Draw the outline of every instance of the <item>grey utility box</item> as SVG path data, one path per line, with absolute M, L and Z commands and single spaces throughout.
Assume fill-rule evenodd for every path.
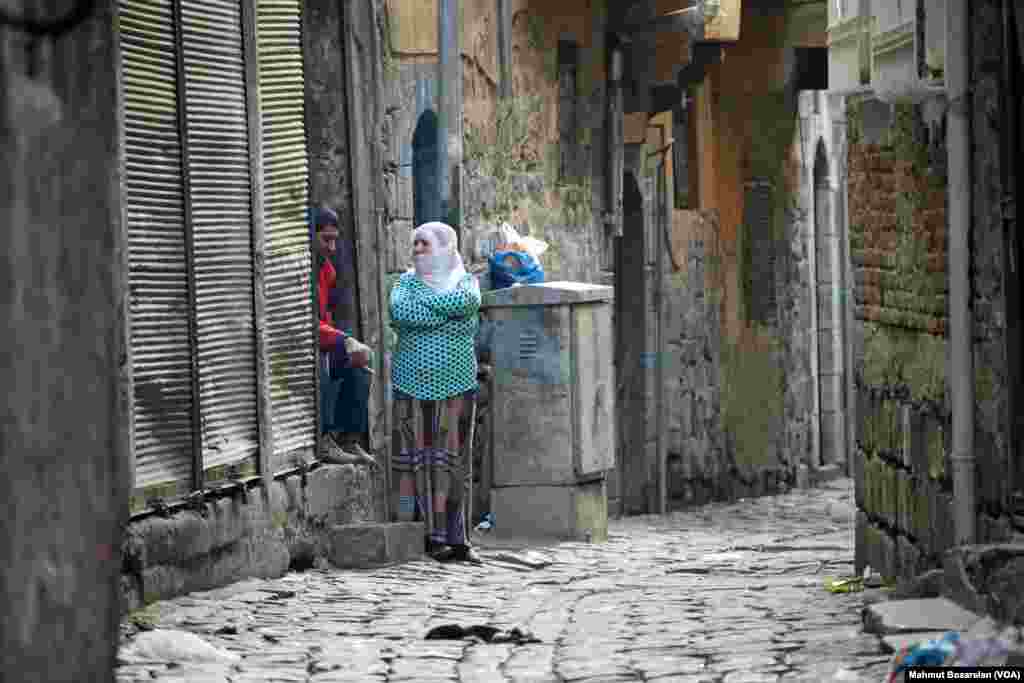
M 484 294 L 483 307 L 492 330 L 491 347 L 493 370 L 491 455 L 493 464 L 491 500 L 498 535 L 516 537 L 546 536 L 601 541 L 607 538 L 607 497 L 604 474 L 614 466 L 615 422 L 615 398 L 613 372 L 612 287 L 572 282 L 553 282 L 491 291 Z

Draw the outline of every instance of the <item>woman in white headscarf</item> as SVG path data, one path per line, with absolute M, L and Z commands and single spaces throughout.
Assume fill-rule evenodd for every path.
M 413 233 L 413 267 L 401 276 L 390 294 L 391 323 L 398 337 L 392 365 L 392 382 L 395 399 L 395 415 L 403 445 L 394 465 L 398 487 L 398 518 L 403 522 L 430 515 L 433 523 L 427 551 L 437 558 L 480 562 L 469 545 L 462 504 L 465 455 L 461 453 L 459 426 L 466 400 L 478 390 L 477 363 L 474 339 L 479 326 L 480 288 L 475 278 L 465 270 L 458 248 L 456 232 L 443 222 L 421 224 Z M 429 401 L 433 418 L 430 430 L 415 429 L 415 421 L 423 419 L 416 406 Z M 434 496 L 428 501 L 425 490 L 427 468 L 431 470 Z

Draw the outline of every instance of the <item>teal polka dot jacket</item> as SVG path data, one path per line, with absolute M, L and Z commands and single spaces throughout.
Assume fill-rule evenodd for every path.
M 477 363 L 474 340 L 479 326 L 480 290 L 473 275 L 467 274 L 452 291 L 437 293 L 424 284 L 413 272 L 407 272 L 402 275 L 391 291 L 390 300 L 391 325 L 398 336 L 392 363 L 392 384 L 395 389 L 420 400 L 442 400 L 477 388 Z

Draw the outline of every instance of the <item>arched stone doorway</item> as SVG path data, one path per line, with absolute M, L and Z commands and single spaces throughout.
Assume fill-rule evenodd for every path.
M 819 139 L 815 152 L 814 171 L 814 211 L 817 326 L 817 369 L 819 461 L 816 466 L 835 465 L 843 466 L 846 458 L 846 446 L 844 418 L 845 398 L 843 389 L 844 367 L 841 250 L 835 217 L 834 192 L 832 187 L 829 157 L 824 141 Z

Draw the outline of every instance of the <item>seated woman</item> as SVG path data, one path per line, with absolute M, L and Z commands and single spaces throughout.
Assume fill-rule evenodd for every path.
M 427 551 L 438 560 L 455 559 L 479 563 L 479 558 L 470 547 L 462 505 L 466 455 L 461 452 L 459 427 L 466 400 L 471 400 L 478 388 L 475 344 L 481 295 L 476 279 L 466 271 L 458 251 L 455 231 L 445 223 L 433 222 L 419 226 L 413 233 L 413 268 L 403 274 L 391 292 L 390 313 L 397 340 L 392 366 L 392 379 L 395 401 L 395 418 L 401 439 L 401 450 L 394 463 L 398 484 L 398 520 L 411 521 L 418 517 L 432 520 L 432 531 L 427 541 Z M 417 429 L 416 421 L 423 425 L 423 413 L 430 407 L 432 416 L 430 429 Z M 427 495 L 427 470 L 431 475 L 434 496 Z M 442 443 L 441 431 L 447 431 Z

